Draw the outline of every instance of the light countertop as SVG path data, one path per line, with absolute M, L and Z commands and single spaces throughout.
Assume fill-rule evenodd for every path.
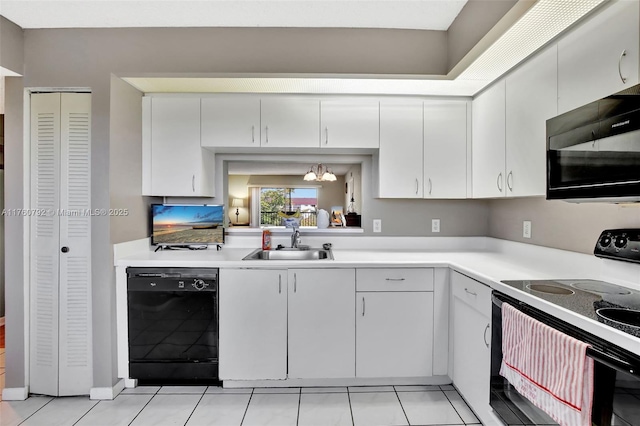
M 529 293 L 504 285 L 499 281 L 508 280 L 562 279 L 601 279 L 638 289 L 632 282 L 621 282 L 613 277 L 603 276 L 602 261 L 592 256 L 516 243 L 507 243 L 514 246 L 505 248 L 504 244 L 470 249 L 440 249 L 420 248 L 408 250 L 395 248 L 379 249 L 333 249 L 334 260 L 292 261 L 257 260 L 245 262 L 241 259 L 255 249 L 225 247 L 218 251 L 214 249 L 203 250 L 139 251 L 116 260 L 116 266 L 159 267 L 198 267 L 279 269 L 296 268 L 374 268 L 397 267 L 440 267 L 459 272 L 557 317 L 635 353 L 640 354 L 640 339 L 547 302 Z

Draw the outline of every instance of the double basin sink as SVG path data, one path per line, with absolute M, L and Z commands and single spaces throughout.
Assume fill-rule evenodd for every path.
M 333 256 L 331 250 L 327 250 L 320 248 L 279 248 L 281 249 L 267 250 L 257 249 L 242 259 L 244 260 L 333 260 Z

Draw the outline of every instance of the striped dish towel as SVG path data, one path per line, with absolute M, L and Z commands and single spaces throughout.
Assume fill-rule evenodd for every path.
M 571 337 L 536 320 L 519 311 L 507 303 L 502 304 L 502 347 L 503 357 L 500 374 L 508 380 L 518 392 L 528 399 L 562 426 L 591 426 L 594 365 L 593 360 L 585 355 L 589 345 Z

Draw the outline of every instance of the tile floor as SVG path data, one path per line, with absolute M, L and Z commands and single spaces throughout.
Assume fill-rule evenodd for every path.
M 232 426 L 237 425 L 318 426 L 341 425 L 369 426 L 412 425 L 460 425 L 480 423 L 453 387 L 448 386 L 412 386 L 317 388 L 268 388 L 224 389 L 217 387 L 144 387 L 125 390 L 112 401 L 94 401 L 84 397 L 51 398 L 34 396 L 24 401 L 4 401 L 0 403 L 0 425 L 50 426 L 63 425 L 93 426 L 106 425 L 130 425 L 134 426 L 179 425 L 197 426 L 214 425 Z

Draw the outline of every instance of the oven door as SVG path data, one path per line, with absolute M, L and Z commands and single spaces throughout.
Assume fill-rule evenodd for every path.
M 627 426 L 640 426 L 640 358 L 604 342 L 588 341 L 597 338 L 505 295 L 494 291 L 492 298 L 491 390 L 490 395 L 490 405 L 505 425 L 558 425 L 555 421 L 520 394 L 499 373 L 502 360 L 502 317 L 501 306 L 503 302 L 507 302 L 532 317 L 580 340 L 587 341 L 596 347 L 615 352 L 616 357 L 594 351 L 588 355 L 594 359 L 594 388 L 592 418 L 593 425 L 600 426 L 622 425 Z M 635 372 L 630 374 L 630 370 Z

